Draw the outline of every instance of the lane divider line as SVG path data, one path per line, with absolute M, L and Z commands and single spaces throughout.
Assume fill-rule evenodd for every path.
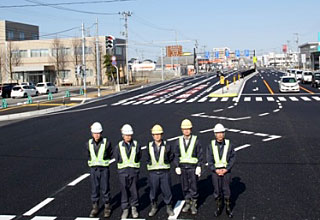
M 311 94 L 313 94 L 315 93 L 301 86 L 299 86 L 300 88 L 301 89 Z
M 173 212 L 174 210 L 174 216 L 169 216 L 168 218 L 169 220 L 172 219 L 177 219 L 181 211 L 184 204 L 185 204 L 185 200 L 178 200 L 177 203 L 176 202 Z
M 37 205 L 22 215 L 25 216 L 30 216 L 32 215 L 43 207 L 45 206 L 54 200 L 54 198 L 49 198 L 45 199 L 45 200 L 41 202 Z
M 269 85 L 266 81 L 267 80 L 263 80 L 263 81 L 270 93 L 270 94 L 274 95 L 274 93 Z
M 85 179 L 89 176 L 90 176 L 90 173 L 86 173 L 82 175 L 73 181 L 68 184 L 68 186 L 74 186 L 78 184 L 80 182 Z

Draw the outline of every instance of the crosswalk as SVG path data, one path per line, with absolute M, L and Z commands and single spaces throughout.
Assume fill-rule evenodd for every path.
M 184 98 L 177 98 L 172 97 L 167 99 L 164 98 L 147 100 L 132 100 L 124 101 L 122 100 L 116 103 L 111 104 L 114 106 L 120 105 L 124 106 L 131 105 L 137 106 L 138 105 L 150 105 L 167 104 L 171 104 L 194 103 L 203 103 L 226 102 L 230 101 L 235 102 L 277 102 L 310 102 L 314 101 L 316 102 L 320 102 L 320 96 L 262 96 L 244 96 L 239 98 L 237 97 L 224 97 L 220 98 L 216 97 L 211 98 L 209 97 L 196 97 L 188 99 Z

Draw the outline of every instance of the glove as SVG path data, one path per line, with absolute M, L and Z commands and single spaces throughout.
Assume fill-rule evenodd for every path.
M 175 170 L 175 171 L 177 175 L 181 175 L 181 168 L 180 167 L 176 167 Z
M 195 173 L 199 178 L 201 175 L 201 167 L 196 167 Z

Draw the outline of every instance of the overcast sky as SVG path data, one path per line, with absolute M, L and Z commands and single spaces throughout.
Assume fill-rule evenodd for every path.
M 166 45 L 163 41 L 179 41 L 184 41 L 179 43 L 184 46 L 184 51 L 192 51 L 196 39 L 199 43 L 199 50 L 211 50 L 218 47 L 228 47 L 233 50 L 256 49 L 259 54 L 271 51 L 280 52 L 282 45 L 290 41 L 289 47 L 296 50 L 297 46 L 295 33 L 299 33 L 299 45 L 308 41 L 317 41 L 317 35 L 320 30 L 320 0 L 314 0 L 230 0 L 226 1 L 204 0 L 138 0 L 92 4 L 81 4 L 59 5 L 59 9 L 46 6 L 20 7 L 3 8 L 3 6 L 32 5 L 32 1 L 20 0 L 0 0 L 0 19 L 33 24 L 40 26 L 40 35 L 58 32 L 76 27 L 76 29 L 61 34 L 60 37 L 81 37 L 80 27 L 82 21 L 89 30 L 90 34 L 95 35 L 94 23 L 97 17 L 99 21 L 99 35 L 106 35 L 110 34 L 120 38 L 124 29 L 122 15 L 116 13 L 130 10 L 133 14 L 129 19 L 130 57 L 149 58 L 156 58 L 160 53 L 160 47 Z M 38 3 L 95 2 L 87 0 L 67 0 L 63 1 L 31 0 Z M 66 8 L 94 13 L 82 13 L 65 10 Z M 100 15 L 95 13 L 111 13 L 111 15 Z M 141 46 L 140 43 L 148 43 L 149 46 Z

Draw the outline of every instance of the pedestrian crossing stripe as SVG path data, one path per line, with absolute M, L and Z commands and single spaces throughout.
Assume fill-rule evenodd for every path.
M 231 100 L 236 103 L 240 101 L 249 102 L 253 101 L 260 102 L 264 101 L 271 102 L 275 102 L 275 101 L 279 103 L 289 101 L 295 102 L 302 101 L 308 102 L 315 101 L 320 101 L 320 97 L 318 96 L 294 96 L 282 97 L 284 96 L 277 97 L 273 97 L 269 96 L 265 97 L 258 97 L 246 96 L 244 97 L 237 97 L 233 98 L 225 97 L 220 98 L 216 97 L 211 98 L 205 97 L 200 98 L 196 97 L 189 99 L 178 99 L 174 98 L 170 99 L 169 100 L 164 98 L 159 100 L 160 99 L 154 99 L 146 101 L 147 100 L 133 100 L 119 104 L 120 105 L 124 106 L 131 105 L 141 105 L 158 104 L 165 103 L 163 104 L 178 103 L 176 104 L 185 103 L 191 103 L 197 101 L 198 103 L 211 102 L 209 103 L 220 102 L 226 102 Z M 118 102 L 114 104 L 118 105 Z
M 16 217 L 15 215 L 0 215 L 0 220 L 10 220 Z

